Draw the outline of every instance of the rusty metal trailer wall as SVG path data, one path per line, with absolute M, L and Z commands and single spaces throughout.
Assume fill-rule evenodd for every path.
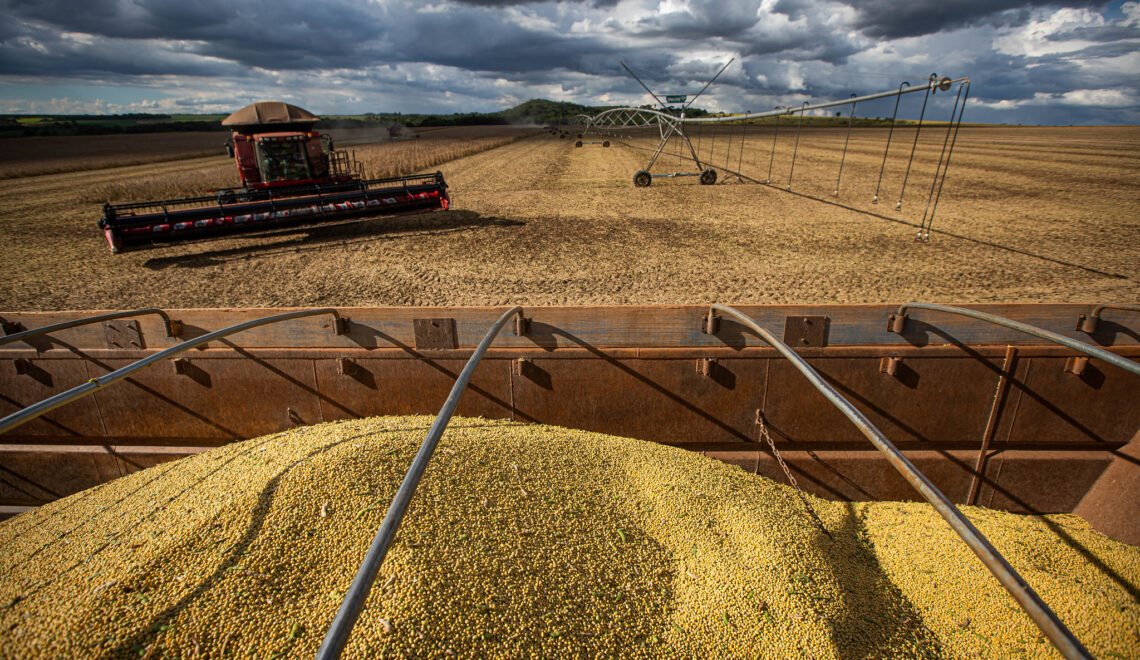
M 1140 501 L 1140 468 L 1125 448 L 1140 428 L 1140 379 L 1095 359 L 1077 364 L 1071 351 L 975 320 L 914 312 L 902 337 L 887 331 L 892 305 L 746 307 L 740 309 L 790 342 L 954 501 L 1024 512 L 1077 512 L 1118 537 L 1140 543 L 1135 502 Z M 0 511 L 16 512 L 148 466 L 214 446 L 300 425 L 368 415 L 435 413 L 479 338 L 501 310 L 486 308 L 347 308 L 348 333 L 335 335 L 330 317 L 316 317 L 257 328 L 151 368 L 0 437 Z M 579 307 L 527 309 L 530 329 L 524 336 L 502 335 L 479 367 L 457 413 L 547 423 L 641 438 L 696 450 L 775 479 L 784 478 L 769 451 L 758 442 L 757 415 L 762 416 L 802 487 L 827 498 L 858 499 L 914 499 L 913 491 L 854 428 L 781 357 L 727 319 L 715 337 L 700 331 L 707 307 Z M 162 319 L 152 316 L 90 325 L 0 348 L 0 416 L 17 410 L 179 342 L 228 325 L 282 311 L 276 310 L 170 310 L 183 327 L 180 337 L 168 338 Z M 1075 329 L 1089 305 L 991 305 L 975 307 L 1093 343 L 1133 360 L 1140 358 L 1139 319 L 1106 311 L 1092 336 Z M 1 314 L 8 333 L 83 316 L 88 312 Z

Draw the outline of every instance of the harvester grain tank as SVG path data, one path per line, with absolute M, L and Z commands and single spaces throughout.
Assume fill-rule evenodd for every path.
M 256 102 L 232 114 L 221 122 L 232 130 L 225 148 L 234 160 L 241 187 L 221 190 L 209 196 L 107 205 L 99 224 L 113 252 L 147 247 L 157 243 L 211 238 L 222 235 L 343 219 L 350 216 L 402 213 L 449 208 L 447 185 L 441 173 L 366 180 L 362 164 L 344 150 L 335 150 L 332 138 L 313 129 L 320 118 L 305 110 L 282 102 Z

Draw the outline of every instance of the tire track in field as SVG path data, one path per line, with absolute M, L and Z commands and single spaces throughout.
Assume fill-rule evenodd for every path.
M 550 141 L 544 136 L 535 136 L 522 139 L 509 144 L 453 161 L 441 166 L 450 187 L 459 195 L 478 193 L 533 190 L 544 186 L 544 180 L 550 168 L 560 157 L 559 149 L 551 149 Z

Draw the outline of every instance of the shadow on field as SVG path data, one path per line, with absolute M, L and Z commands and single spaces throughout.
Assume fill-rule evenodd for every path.
M 526 225 L 524 221 L 483 216 L 473 211 L 449 211 L 347 220 L 312 226 L 297 227 L 246 234 L 237 234 L 213 240 L 242 241 L 246 244 L 230 247 L 208 247 L 200 252 L 175 254 L 147 259 L 142 265 L 152 270 L 162 270 L 173 267 L 188 268 L 201 268 L 251 256 L 313 252 L 340 248 L 345 246 L 400 239 L 409 237 L 493 227 L 514 227 Z M 264 242 L 246 243 L 252 240 L 259 240 Z M 196 242 L 207 246 L 206 241 Z
M 1130 279 L 1128 275 L 1110 272 L 1063 259 L 1040 254 L 1024 249 L 945 230 L 929 228 L 930 233 L 943 235 L 985 246 L 1048 262 L 1065 267 L 1081 270 L 1095 275 L 1117 279 Z M 749 181 L 797 196 L 883 220 L 918 228 L 919 225 L 910 221 L 842 203 L 838 201 L 785 188 L 781 186 L 765 183 L 746 177 Z

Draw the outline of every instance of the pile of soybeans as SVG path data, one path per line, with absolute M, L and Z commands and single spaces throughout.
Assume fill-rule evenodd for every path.
M 793 489 L 696 454 L 646 442 L 552 427 L 454 418 L 427 472 L 347 647 L 346 656 L 681 656 L 714 657 L 1046 656 L 1056 653 L 1022 611 L 928 505 L 915 503 L 846 503 L 807 498 L 817 523 Z M 12 657 L 313 657 L 431 419 L 389 417 L 325 424 L 241 442 L 141 471 L 0 523 L 0 655 Z M 967 507 L 966 513 L 1097 656 L 1136 657 L 1140 652 L 1140 549 L 1104 538 L 1075 516 L 1024 517 Z

